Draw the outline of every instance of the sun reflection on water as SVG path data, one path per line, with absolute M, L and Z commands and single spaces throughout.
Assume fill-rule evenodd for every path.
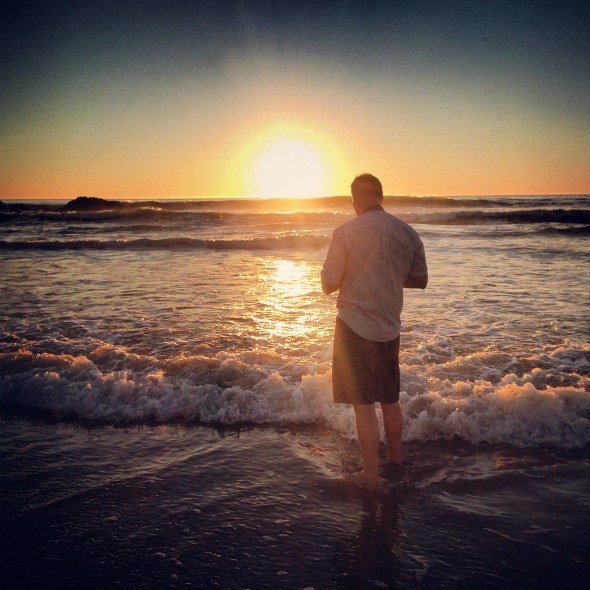
M 308 279 L 309 271 L 308 265 L 303 262 L 295 262 L 287 260 L 280 260 L 275 262 L 275 271 L 270 278 L 272 283 L 271 290 L 276 295 L 288 298 L 301 297 L 309 293 L 313 288 Z
M 273 261 L 268 273 L 260 278 L 266 283 L 266 291 L 260 302 L 270 313 L 262 327 L 270 334 L 276 337 L 300 337 L 305 335 L 314 328 L 310 317 L 314 312 L 315 291 L 317 291 L 318 278 L 307 263 L 300 261 L 293 261 L 282 259 Z

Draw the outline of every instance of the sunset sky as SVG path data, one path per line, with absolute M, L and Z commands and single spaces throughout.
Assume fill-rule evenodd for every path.
M 0 88 L 0 198 L 71 198 L 80 194 L 117 198 L 133 197 L 300 196 L 347 194 L 354 174 L 368 170 L 382 178 L 386 194 L 438 195 L 590 193 L 590 11 L 588 2 L 491 1 L 403 1 L 375 2 L 319 1 L 234 2 L 128 1 L 3 2 L 0 43 L 2 84 Z

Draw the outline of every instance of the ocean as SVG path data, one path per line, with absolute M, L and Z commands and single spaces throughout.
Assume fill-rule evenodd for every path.
M 414 226 L 424 242 L 431 280 L 426 290 L 406 290 L 400 352 L 406 469 L 376 494 L 365 494 L 348 479 L 360 466 L 352 409 L 331 402 L 331 351 L 336 295 L 322 295 L 319 274 L 333 229 L 354 216 L 349 198 L 113 201 L 84 197 L 69 201 L 4 201 L 0 206 L 1 311 L 0 336 L 1 535 L 3 588 L 216 588 L 228 589 L 523 588 L 580 588 L 590 575 L 590 195 L 476 197 L 386 197 L 384 208 Z

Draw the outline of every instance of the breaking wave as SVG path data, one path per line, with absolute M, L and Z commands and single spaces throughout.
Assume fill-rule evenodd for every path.
M 160 208 L 134 208 L 132 209 L 91 211 L 87 212 L 69 211 L 48 211 L 22 214 L 18 213 L 0 213 L 0 221 L 16 221 L 24 223 L 39 222 L 122 223 L 143 221 L 162 222 L 178 222 L 194 225 L 232 223 L 276 223 L 285 222 L 306 224 L 307 223 L 341 223 L 353 214 L 334 212 L 280 212 L 266 213 L 258 212 L 242 213 L 227 211 L 179 211 Z
M 158 250 L 162 249 L 169 250 L 175 249 L 180 250 L 205 249 L 216 250 L 272 250 L 288 248 L 318 248 L 326 246 L 329 241 L 329 236 L 313 234 L 293 234 L 284 236 L 244 239 L 212 240 L 181 237 L 154 239 L 142 238 L 127 240 L 97 240 L 93 239 L 83 240 L 12 241 L 0 240 L 0 250 L 81 250 L 85 249 L 98 250 Z
M 176 422 L 233 425 L 242 423 L 265 424 L 290 424 L 321 423 L 350 438 L 356 437 L 351 407 L 332 404 L 330 364 L 327 360 L 303 361 L 260 350 L 233 355 L 221 352 L 213 356 L 178 356 L 163 362 L 152 356 L 132 353 L 121 347 L 102 343 L 85 355 L 40 353 L 24 350 L 0 354 L 1 382 L 0 402 L 4 408 L 19 412 L 38 412 L 61 419 L 88 420 L 106 423 Z M 453 356 L 451 341 L 439 337 L 416 350 L 402 353 L 402 403 L 405 426 L 405 440 L 418 441 L 459 438 L 474 444 L 506 444 L 519 447 L 547 445 L 565 449 L 580 448 L 590 444 L 590 381 L 588 374 L 590 349 L 567 343 L 538 351 L 530 358 L 518 359 L 499 351 L 486 351 L 466 356 Z

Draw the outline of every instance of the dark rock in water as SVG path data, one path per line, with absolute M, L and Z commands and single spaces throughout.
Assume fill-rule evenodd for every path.
M 145 208 L 162 208 L 162 202 L 152 200 L 144 201 L 138 201 L 130 202 L 126 201 L 110 200 L 98 197 L 80 196 L 70 201 L 60 209 L 63 211 L 100 211 Z
M 62 207 L 62 211 L 97 211 L 127 208 L 129 205 L 120 201 L 103 199 L 104 198 L 95 197 L 79 196 Z
M 0 201 L 0 211 L 7 210 L 9 209 L 7 205 L 4 202 Z

